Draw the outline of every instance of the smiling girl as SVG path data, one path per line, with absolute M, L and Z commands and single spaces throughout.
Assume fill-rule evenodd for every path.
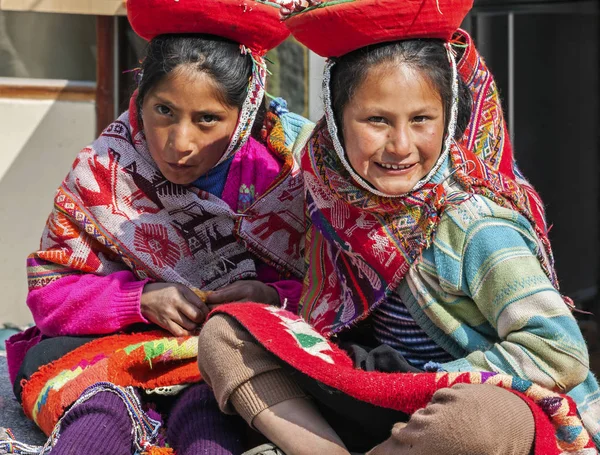
M 200 349 L 214 353 L 199 358 L 200 370 L 213 389 L 223 411 L 236 412 L 278 446 L 251 454 L 347 454 L 349 450 L 375 455 L 410 454 L 539 454 L 571 452 L 593 454 L 600 439 L 598 385 L 590 372 L 587 347 L 566 300 L 558 291 L 545 223 L 539 215 L 537 195 L 516 170 L 494 82 L 467 33 L 456 29 L 470 7 L 471 1 L 389 2 L 384 9 L 379 1 L 318 2 L 287 19 L 296 38 L 329 60 L 325 68 L 323 91 L 325 118 L 319 122 L 301 157 L 308 211 L 307 264 L 300 313 L 306 324 L 289 314 L 271 311 L 286 329 L 277 332 L 245 314 L 245 306 L 224 308 L 209 318 L 199 338 Z M 574 399 L 588 434 L 579 421 L 572 433 L 559 423 L 546 438 L 534 413 L 561 400 L 559 392 Z M 535 384 L 548 399 L 533 403 L 525 391 Z M 351 354 L 356 370 L 350 370 L 335 342 Z M 432 384 L 440 388 L 423 402 L 417 397 Z M 558 416 L 557 405 L 547 415 Z
M 129 109 L 103 131 L 95 142 L 81 151 L 59 189 L 38 250 L 28 258 L 29 293 L 26 300 L 37 326 L 9 342 L 9 360 L 17 394 L 27 412 L 51 438 L 52 453 L 128 455 L 145 452 L 158 435 L 158 422 L 146 417 L 138 402 L 154 402 L 168 417 L 167 441 L 180 455 L 201 453 L 230 454 L 243 451 L 236 421 L 220 413 L 208 385 L 200 382 L 196 366 L 196 343 L 185 338 L 198 333 L 210 308 L 240 300 L 297 307 L 301 287 L 303 224 L 302 180 L 290 147 L 300 130 L 284 131 L 280 115 L 289 115 L 281 103 L 275 105 L 279 115 L 261 108 L 267 72 L 262 55 L 287 37 L 275 3 L 260 4 L 242 16 L 237 2 L 210 1 L 178 3 L 161 0 L 129 0 L 127 7 L 133 29 L 149 42 Z M 144 351 L 142 364 L 135 367 L 134 355 L 139 346 Z M 214 15 L 227 12 L 236 27 Z M 255 118 L 268 121 L 254 129 Z M 48 386 L 58 377 L 61 386 Z
M 340 124 L 347 157 L 351 168 L 380 192 L 392 195 L 401 195 L 410 192 L 417 182 L 431 170 L 437 161 L 442 147 L 444 128 L 444 112 L 441 96 L 418 70 L 408 65 L 395 65 L 393 60 L 376 66 L 366 73 L 360 87 L 356 87 L 351 101 L 340 99 L 344 94 L 337 94 L 335 108 L 337 112 L 342 112 Z M 352 82 L 348 74 L 344 76 L 344 69 L 338 69 L 337 73 L 342 80 L 335 87 L 346 86 L 344 82 Z

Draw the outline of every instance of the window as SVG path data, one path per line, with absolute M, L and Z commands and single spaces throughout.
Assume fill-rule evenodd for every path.
M 64 14 L 53 14 L 19 11 L 2 11 L 0 13 L 0 77 L 8 77 L 79 80 L 92 81 L 96 79 L 96 16 Z

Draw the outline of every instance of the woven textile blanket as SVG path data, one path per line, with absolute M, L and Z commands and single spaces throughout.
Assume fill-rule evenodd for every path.
M 569 396 L 561 395 L 519 378 L 491 372 L 431 373 L 392 373 L 370 372 L 356 369 L 347 353 L 322 336 L 301 318 L 283 309 L 255 303 L 221 305 L 213 313 L 223 313 L 235 318 L 270 352 L 295 369 L 358 400 L 409 414 L 427 405 L 437 390 L 459 383 L 488 384 L 502 387 L 520 396 L 531 407 L 536 426 L 535 455 L 550 455 L 568 453 L 587 455 L 597 453 L 594 444 L 578 416 L 575 404 Z M 87 343 L 54 362 L 40 368 L 23 386 L 23 406 L 25 413 L 49 436 L 67 408 L 78 400 L 84 391 L 95 384 L 108 382 L 123 387 L 130 386 L 151 389 L 196 382 L 201 379 L 197 366 L 197 337 L 172 337 L 162 330 L 143 333 L 107 336 Z
M 507 375 L 490 372 L 432 373 L 393 373 L 371 372 L 356 369 L 347 353 L 322 336 L 301 318 L 283 309 L 253 303 L 222 305 L 212 313 L 226 314 L 233 317 L 240 323 L 270 352 L 296 370 L 354 398 L 368 403 L 410 414 L 427 405 L 436 391 L 458 383 L 487 384 L 502 387 L 516 394 L 526 401 L 532 411 L 536 424 L 535 455 L 548 455 L 570 453 L 585 455 L 598 453 L 593 442 L 578 416 L 575 403 L 570 397 L 553 392 L 528 381 Z
M 23 384 L 22 403 L 25 414 L 49 436 L 67 408 L 78 400 L 85 390 L 99 383 L 109 383 L 123 387 L 131 386 L 146 389 L 152 389 L 196 382 L 201 379 L 197 366 L 197 337 L 172 337 L 166 332 L 157 330 L 149 332 L 108 336 L 90 342 L 70 352 L 56 361 L 42 367 Z

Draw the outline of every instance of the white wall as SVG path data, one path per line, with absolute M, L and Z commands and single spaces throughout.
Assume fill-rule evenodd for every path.
M 95 131 L 95 106 L 93 102 L 82 102 L 43 100 L 27 100 L 0 98 L 0 295 L 0 323 L 9 322 L 24 324 L 32 320 L 25 302 L 27 291 L 25 262 L 28 255 L 37 249 L 41 233 L 47 217 L 51 210 L 54 192 L 68 171 L 78 151 L 94 139 Z
M 313 52 L 309 52 L 309 118 L 314 122 L 318 121 L 323 116 L 323 111 L 322 88 L 323 72 L 326 60 Z

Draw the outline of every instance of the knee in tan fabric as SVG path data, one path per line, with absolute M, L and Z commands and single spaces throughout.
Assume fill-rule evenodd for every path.
M 239 367 L 238 362 L 246 357 L 252 357 L 251 353 L 255 353 L 258 361 L 268 355 L 261 355 L 263 351 L 268 354 L 236 320 L 227 315 L 217 314 L 209 319 L 204 325 L 198 337 L 198 365 L 204 379 L 210 385 L 213 374 L 219 375 L 223 374 L 223 364 L 227 361 L 233 361 L 232 368 Z M 277 364 L 272 361 L 267 361 L 265 367 L 277 368 Z
M 198 365 L 203 378 L 212 387 L 221 410 L 226 413 L 239 413 L 249 424 L 260 411 L 285 400 L 305 396 L 301 389 L 294 383 L 282 369 L 277 359 L 262 347 L 243 326 L 230 316 L 218 314 L 212 317 L 206 322 L 199 335 L 198 343 Z
M 490 455 L 528 455 L 531 451 L 535 429 L 533 416 L 527 404 L 516 395 L 499 387 L 488 385 L 458 384 L 450 388 L 441 389 L 436 392 L 428 406 L 414 413 L 407 425 L 395 425 L 390 438 L 381 445 L 382 451 L 373 450 L 373 455 L 400 454 Z
M 198 337 L 198 366 L 203 378 L 213 389 L 218 402 L 226 411 L 233 412 L 225 406 L 230 394 L 238 387 L 252 378 L 262 373 L 281 368 L 276 360 L 234 319 L 228 316 L 219 314 L 212 317 L 205 323 Z

